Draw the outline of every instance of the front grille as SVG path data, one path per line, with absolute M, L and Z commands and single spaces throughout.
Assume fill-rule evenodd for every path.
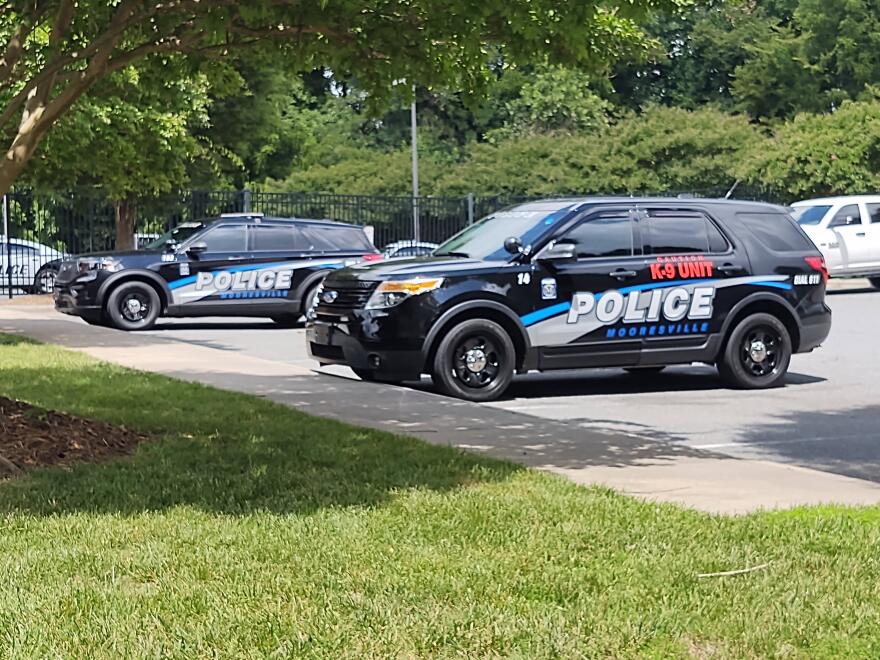
M 379 282 L 369 281 L 325 281 L 318 303 L 317 312 L 330 311 L 360 309 L 366 304 Z M 330 291 L 335 291 L 337 295 L 336 299 L 331 302 L 327 302 L 324 297 Z
M 56 281 L 63 283 L 72 281 L 78 273 L 78 266 L 77 261 L 73 260 L 71 261 L 64 261 L 60 264 L 58 272 L 56 277 Z

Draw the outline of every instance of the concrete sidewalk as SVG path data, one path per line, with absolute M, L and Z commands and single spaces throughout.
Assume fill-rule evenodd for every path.
M 674 442 L 600 431 L 577 422 L 557 422 L 438 396 L 431 393 L 320 374 L 289 364 L 259 359 L 209 347 L 195 346 L 166 338 L 93 327 L 40 306 L 7 304 L 0 306 L 0 330 L 80 350 L 99 359 L 209 385 L 259 395 L 306 412 L 369 427 L 415 436 L 429 443 L 451 445 L 560 474 L 580 484 L 603 484 L 649 500 L 672 502 L 715 513 L 741 513 L 761 509 L 825 503 L 880 504 L 880 484 L 767 461 L 738 459 L 689 448 Z

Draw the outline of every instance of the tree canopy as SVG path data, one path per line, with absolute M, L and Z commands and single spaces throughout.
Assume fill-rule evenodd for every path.
M 242 48 L 271 49 L 285 68 L 302 73 L 325 65 L 345 78 L 356 79 L 373 104 L 380 104 L 393 90 L 395 81 L 405 80 L 429 87 L 446 86 L 472 94 L 484 87 L 490 74 L 487 55 L 490 48 L 507 62 L 528 61 L 538 51 L 555 63 L 601 68 L 623 54 L 642 50 L 647 43 L 636 21 L 650 7 L 673 6 L 677 0 L 630 0 L 614 3 L 595 0 L 561 3 L 551 0 L 488 0 L 475 4 L 467 0 L 327 0 L 305 3 L 293 0 L 5 0 L 0 5 L 0 130 L 7 134 L 8 146 L 0 163 L 0 193 L 5 192 L 19 176 L 52 126 L 85 94 L 112 73 L 124 70 L 148 58 L 182 54 L 190 58 L 226 57 Z

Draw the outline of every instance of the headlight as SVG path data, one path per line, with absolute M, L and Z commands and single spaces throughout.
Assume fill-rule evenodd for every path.
M 122 269 L 122 265 L 118 260 L 108 257 L 98 257 L 96 258 L 87 258 L 79 259 L 77 263 L 78 274 L 77 279 L 80 281 L 89 281 L 96 279 L 98 271 L 105 270 L 111 272 L 115 272 Z
M 432 278 L 428 279 L 416 278 L 417 279 L 389 281 L 382 282 L 369 299 L 366 305 L 366 309 L 381 309 L 394 307 L 410 297 L 432 291 L 440 287 L 445 279 L 441 278 Z

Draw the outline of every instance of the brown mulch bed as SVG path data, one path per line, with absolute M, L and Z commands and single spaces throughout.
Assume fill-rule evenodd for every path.
M 146 436 L 125 428 L 43 409 L 0 396 L 0 478 L 39 466 L 64 465 L 79 462 L 95 462 L 132 453 L 137 445 L 147 440 Z

